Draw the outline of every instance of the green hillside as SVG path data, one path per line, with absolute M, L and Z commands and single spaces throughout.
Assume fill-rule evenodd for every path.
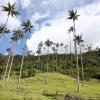
M 59 73 L 49 73 L 48 76 L 48 85 L 45 84 L 45 73 L 40 73 L 33 77 L 27 78 L 22 79 L 21 81 L 20 88 L 18 89 L 16 89 L 17 85 L 17 77 L 13 77 L 11 78 L 7 87 L 4 87 L 5 83 L 4 81 L 0 80 L 0 100 L 64 100 L 64 98 L 66 94 L 70 94 L 74 96 L 79 96 L 85 99 L 90 98 L 90 97 L 95 99 L 93 100 L 100 100 L 100 81 L 95 79 L 91 79 L 90 81 L 86 81 L 84 87 L 80 83 L 81 91 L 79 95 L 76 91 L 77 86 L 76 83 L 76 79 L 70 77 Z M 45 95 L 44 93 L 45 91 Z M 65 100 L 67 100 L 66 98 Z M 90 100 L 92 100 L 91 98 Z

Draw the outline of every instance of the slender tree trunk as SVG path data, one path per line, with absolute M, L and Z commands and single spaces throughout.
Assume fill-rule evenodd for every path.
M 78 82 L 77 87 L 77 91 L 79 94 L 80 90 L 80 78 L 79 74 L 80 74 L 79 70 L 78 57 L 78 51 L 77 54 L 77 84 Z M 76 50 L 77 52 L 77 48 L 76 46 Z
M 76 63 L 77 61 L 76 65 L 77 71 L 77 91 L 79 94 L 80 90 L 80 78 L 79 74 L 80 74 L 79 70 L 78 57 L 78 53 L 76 39 L 74 42 L 74 46 L 76 58 Z M 73 34 L 75 38 L 76 34 L 75 23 L 75 21 L 73 21 L 74 25 L 74 34 Z
M 71 44 L 71 35 L 69 33 L 70 43 L 70 60 L 71 66 L 70 66 L 72 69 L 71 70 L 71 74 L 73 74 L 73 70 L 72 65 L 72 55 Z M 72 77 L 71 78 L 72 80 Z
M 81 45 L 79 45 L 80 47 L 80 49 L 81 61 L 82 73 L 82 86 L 84 86 L 84 70 L 83 61 L 83 57 L 82 52 Z
M 58 62 L 57 57 L 57 52 L 56 54 L 56 71 L 58 71 L 58 67 L 57 69 L 58 65 L 57 67 L 58 63 L 57 65 Z
M 17 44 L 17 41 L 14 47 L 12 56 L 10 66 L 8 72 L 7 79 L 5 85 L 6 87 L 7 85 L 8 84 L 11 71 L 14 58 L 14 54 L 15 48 Z
M 5 86 L 7 86 L 9 79 L 12 67 L 14 56 L 14 52 L 11 59 L 11 61 L 9 69 L 7 78 Z
M 38 67 L 40 68 L 40 53 L 39 56 L 39 60 Z M 39 69 L 39 70 L 40 70 L 41 69 Z
M 46 84 L 48 84 L 48 73 L 49 61 L 49 46 L 48 49 L 48 54 L 47 63 L 46 67 L 47 65 L 46 72 Z
M 22 60 L 20 68 L 20 73 L 18 81 L 17 88 L 19 88 L 21 78 L 23 65 L 24 62 L 25 52 L 24 50 Z M 28 33 L 26 36 L 25 45 L 25 50 L 26 48 L 26 42 L 28 37 Z
M 4 72 L 3 80 L 5 80 L 7 73 L 9 62 L 10 62 L 11 54 L 10 54 L 8 58 L 7 63 L 5 68 L 6 68 Z
M 25 55 L 23 54 L 21 65 L 20 69 L 20 73 L 18 81 L 17 88 L 21 87 L 20 86 L 20 81 L 22 73 L 23 64 Z
M 71 52 L 72 54 L 71 47 L 71 35 L 69 35 L 70 39 L 70 56 L 72 60 L 72 57 Z
M 46 71 L 46 84 L 48 84 L 48 63 L 45 65 L 47 66 Z

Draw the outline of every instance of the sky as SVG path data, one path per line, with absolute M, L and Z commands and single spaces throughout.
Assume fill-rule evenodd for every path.
M 39 42 L 42 41 L 44 42 L 45 41 L 48 39 L 57 43 L 60 43 L 69 44 L 69 36 L 67 31 L 72 24 L 72 22 L 66 19 L 68 16 L 68 11 L 73 9 L 78 11 L 79 16 L 80 15 L 78 20 L 76 22 L 76 29 L 78 34 L 82 34 L 83 36 L 84 41 L 85 44 L 89 44 L 92 43 L 94 49 L 97 45 L 98 46 L 100 47 L 100 5 L 100 0 L 0 0 L 0 21 L 0 25 L 4 24 L 7 18 L 7 13 L 3 12 L 2 13 L 2 8 L 1 6 L 7 5 L 7 4 L 9 1 L 12 5 L 15 1 L 16 2 L 17 10 L 20 14 L 20 16 L 16 17 L 10 17 L 8 23 L 7 22 L 7 27 L 11 30 L 15 29 L 18 27 L 20 27 L 22 22 L 27 20 L 30 19 L 34 27 L 32 30 L 30 35 L 28 39 L 27 40 L 27 45 L 28 49 L 34 52 L 36 52 L 38 45 Z M 10 36 L 11 38 L 12 33 L 10 34 L 4 35 L 2 40 L 0 42 L 0 53 L 7 54 L 6 48 L 11 47 Z M 24 45 L 25 41 L 24 40 L 20 40 L 17 45 L 15 52 L 17 54 L 22 54 L 22 49 Z

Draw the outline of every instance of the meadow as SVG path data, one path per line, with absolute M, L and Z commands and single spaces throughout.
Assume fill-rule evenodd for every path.
M 78 96 L 84 98 L 84 100 L 86 99 L 93 98 L 93 100 L 100 100 L 100 81 L 95 79 L 90 79 L 90 80 L 85 82 L 83 87 L 81 83 L 80 85 L 81 89 L 80 93 L 77 93 L 77 91 L 75 91 L 77 87 L 76 88 L 77 84 L 76 79 L 70 77 L 59 73 L 48 73 L 48 84 L 49 85 L 45 84 L 45 77 L 46 77 L 44 73 L 40 73 L 36 75 L 36 76 L 28 78 L 25 78 L 21 80 L 20 87 L 21 88 L 17 89 L 17 77 L 14 76 L 11 78 L 7 87 L 6 88 L 3 80 L 0 80 L 0 100 L 64 100 L 65 95 L 68 94 L 75 96 Z

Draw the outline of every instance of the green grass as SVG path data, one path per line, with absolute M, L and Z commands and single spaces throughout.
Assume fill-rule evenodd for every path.
M 100 81 L 93 79 L 89 80 L 91 81 L 85 82 L 84 88 L 81 83 L 80 86 L 81 89 L 80 94 L 76 92 L 77 84 L 76 85 L 76 80 L 68 76 L 62 75 L 64 74 L 56 73 L 49 73 L 48 76 L 48 85 L 45 84 L 45 74 L 40 73 L 33 77 L 29 78 L 22 79 L 20 85 L 20 89 L 18 90 L 16 89 L 17 85 L 17 80 L 13 78 L 11 78 L 7 87 L 4 86 L 4 81 L 0 80 L 0 100 L 56 100 L 55 98 L 59 98 L 57 100 L 63 100 L 63 96 L 64 97 L 66 93 L 71 93 L 73 95 L 80 96 L 84 98 L 88 98 L 91 97 L 95 99 L 96 100 L 100 100 Z M 44 91 L 46 91 L 47 95 L 44 95 Z M 57 95 L 56 97 L 56 93 L 57 91 Z

